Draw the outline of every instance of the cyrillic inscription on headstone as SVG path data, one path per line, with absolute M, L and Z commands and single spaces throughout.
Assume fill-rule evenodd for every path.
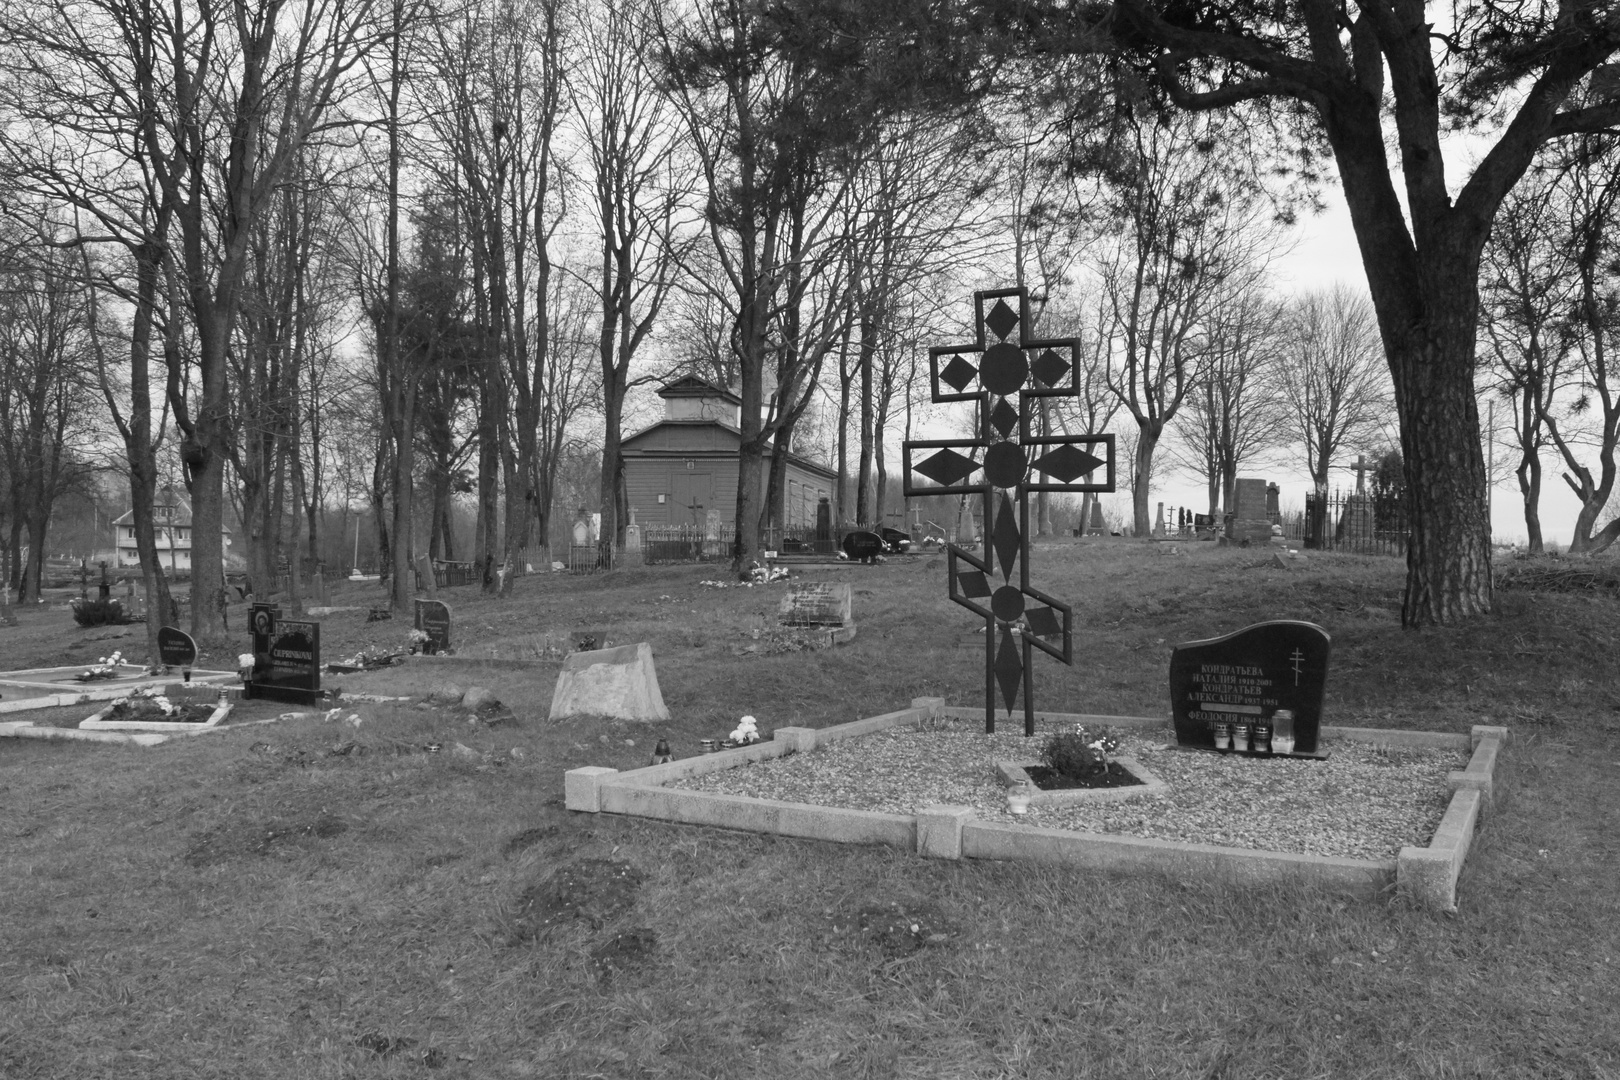
M 448 605 L 440 601 L 417 599 L 415 603 L 415 628 L 427 634 L 428 638 L 422 645 L 422 652 L 427 656 L 451 651 L 451 613 Z
M 795 585 L 779 604 L 779 620 L 786 626 L 847 626 L 852 624 L 852 593 L 850 584 L 809 582 Z
M 1318 740 L 1331 639 L 1322 627 L 1304 621 L 1276 620 L 1256 624 L 1226 636 L 1178 645 L 1173 651 L 1170 669 L 1170 689 L 1177 744 L 1201 749 L 1320 756 Z M 1277 713 L 1292 713 L 1292 746 L 1266 744 L 1262 738 L 1289 725 L 1275 722 Z

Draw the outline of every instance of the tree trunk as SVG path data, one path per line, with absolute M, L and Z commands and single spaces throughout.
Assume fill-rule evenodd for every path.
M 1162 433 L 1162 425 L 1150 422 L 1140 423 L 1133 464 L 1133 534 L 1138 537 L 1152 536 L 1153 522 L 1149 514 L 1150 486 L 1153 454 Z
M 1404 627 L 1454 623 L 1490 612 L 1493 603 L 1484 460 L 1474 386 L 1473 317 L 1475 305 L 1460 303 L 1435 310 L 1429 325 L 1415 330 L 1410 348 L 1389 350 L 1401 423 L 1409 530 L 1406 585 L 1401 612 Z
M 863 314 L 860 322 L 858 363 L 860 388 L 859 397 L 860 419 L 859 471 L 857 484 L 855 522 L 861 525 L 869 524 L 873 519 L 873 508 L 871 502 L 873 459 L 874 421 L 872 376 L 876 349 L 877 323 L 870 315 Z
M 1523 501 L 1529 553 L 1535 555 L 1544 554 L 1544 542 L 1539 517 L 1539 499 L 1541 484 L 1541 467 L 1538 454 L 1528 449 L 1522 452 L 1520 465 L 1516 471 Z
M 604 419 L 605 427 L 598 502 L 602 517 L 599 541 L 599 557 L 610 560 L 614 550 L 623 544 L 625 523 L 620 513 L 620 503 L 625 498 L 620 451 L 623 397 L 625 392 L 624 380 L 611 363 L 604 360 L 604 374 L 610 378 L 604 388 Z

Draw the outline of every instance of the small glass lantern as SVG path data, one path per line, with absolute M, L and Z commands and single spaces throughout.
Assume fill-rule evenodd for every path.
M 1029 780 L 1023 780 L 1014 784 L 1008 791 L 1007 798 L 1009 812 L 1015 815 L 1022 816 L 1027 814 L 1034 794 L 1033 786 Z

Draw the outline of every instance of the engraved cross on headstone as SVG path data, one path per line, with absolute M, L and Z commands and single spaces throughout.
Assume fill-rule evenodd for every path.
M 1114 435 L 1038 435 L 1030 430 L 1043 398 L 1077 397 L 1078 340 L 1033 340 L 1026 290 L 1019 288 L 976 292 L 976 340 L 973 344 L 930 348 L 931 400 L 941 403 L 968 401 L 978 403 L 973 439 L 913 440 L 903 443 L 904 495 L 982 494 L 986 551 L 984 560 L 953 544 L 947 546 L 949 598 L 986 619 L 985 731 L 995 732 L 997 686 L 1010 716 L 1022 683 L 1026 736 L 1034 735 L 1032 648 L 1072 665 L 1072 607 L 1029 584 L 1030 492 L 1113 492 L 1115 484 Z M 1101 483 L 1091 479 L 1099 469 L 1105 474 Z

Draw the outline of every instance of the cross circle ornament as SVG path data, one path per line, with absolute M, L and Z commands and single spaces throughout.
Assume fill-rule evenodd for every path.
M 1010 714 L 1022 688 L 1026 736 L 1034 734 L 1032 655 L 1036 648 L 1072 666 L 1072 607 L 1031 586 L 1029 570 L 1029 495 L 1033 492 L 1111 492 L 1115 490 L 1115 442 L 1113 434 L 1041 434 L 1031 429 L 1043 398 L 1076 397 L 1080 343 L 1074 339 L 1034 339 L 1026 290 L 1015 288 L 974 293 L 976 340 L 970 344 L 930 348 L 931 397 L 935 403 L 973 402 L 977 411 L 974 438 L 950 440 L 908 440 L 903 445 L 904 496 L 981 494 L 986 551 L 983 559 L 952 543 L 947 546 L 949 599 L 986 619 L 986 732 L 995 732 L 997 691 Z M 1003 584 L 991 583 L 998 572 Z

